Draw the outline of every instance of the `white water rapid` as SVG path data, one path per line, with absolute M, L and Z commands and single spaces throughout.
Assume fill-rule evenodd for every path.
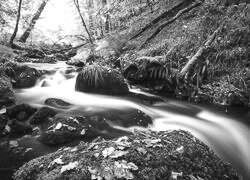
M 250 179 L 250 128 L 234 119 L 220 113 L 211 111 L 196 105 L 185 102 L 164 99 L 166 101 L 150 105 L 145 105 L 125 98 L 85 93 L 82 93 L 74 91 L 76 72 L 65 75 L 65 70 L 66 66 L 61 64 L 54 65 L 36 65 L 36 68 L 39 67 L 56 70 L 53 74 L 42 77 L 33 88 L 17 90 L 17 98 L 20 103 L 26 103 L 37 106 L 43 106 L 46 98 L 59 98 L 74 105 L 70 109 L 76 109 L 86 111 L 107 111 L 110 109 L 126 110 L 128 108 L 138 109 L 144 112 L 153 118 L 153 124 L 149 128 L 156 131 L 174 129 L 182 129 L 187 130 L 203 141 L 220 156 L 223 160 L 230 162 L 237 171 L 244 176 L 244 179 Z M 48 87 L 40 87 L 46 79 Z M 127 128 L 119 127 L 128 131 L 131 131 L 134 127 Z M 130 90 L 139 93 L 144 93 L 136 90 Z

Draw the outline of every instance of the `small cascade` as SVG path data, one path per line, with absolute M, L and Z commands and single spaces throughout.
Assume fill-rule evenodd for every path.
M 59 98 L 73 105 L 70 110 L 75 109 L 85 110 L 90 109 L 98 111 L 108 111 L 111 109 L 117 109 L 126 112 L 127 109 L 137 109 L 152 117 L 154 124 L 147 128 L 158 131 L 173 129 L 181 129 L 188 130 L 207 144 L 221 157 L 232 164 L 234 168 L 246 177 L 250 177 L 250 156 L 249 152 L 250 146 L 250 134 L 249 127 L 238 122 L 234 119 L 215 111 L 211 111 L 199 106 L 190 103 L 164 99 L 164 102 L 158 103 L 151 106 L 139 103 L 122 97 L 118 97 L 76 92 L 74 89 L 77 72 L 66 73 L 65 65 L 55 70 L 57 72 L 43 76 L 37 83 L 35 87 L 18 91 L 16 95 L 19 103 L 26 103 L 37 106 L 44 106 L 44 101 L 48 98 Z M 119 127 L 115 124 L 114 127 L 130 131 L 136 127 Z M 42 84 L 47 81 L 49 86 L 42 87 Z M 131 91 L 138 93 L 143 93 L 132 89 Z M 154 96 L 154 95 L 147 93 L 143 95 Z

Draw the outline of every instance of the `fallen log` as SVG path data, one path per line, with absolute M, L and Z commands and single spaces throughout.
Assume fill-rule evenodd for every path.
M 130 40 L 134 39 L 136 38 L 148 29 L 154 25 L 155 25 L 161 21 L 163 19 L 167 17 L 169 17 L 174 16 L 175 12 L 178 12 L 179 11 L 193 2 L 195 0 L 185 0 L 177 4 L 170 9 L 167 10 L 153 20 L 149 23 L 143 27 L 143 28 L 130 38 Z
M 178 19 L 181 15 L 185 13 L 202 4 L 203 3 L 199 0 L 197 0 L 189 6 L 181 10 L 172 18 L 158 26 L 155 31 L 151 34 L 152 35 L 148 37 L 141 46 L 140 49 L 142 48 L 152 39 L 166 26 Z

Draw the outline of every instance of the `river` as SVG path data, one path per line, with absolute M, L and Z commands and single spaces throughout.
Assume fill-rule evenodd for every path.
M 26 64 L 32 67 L 48 70 L 52 72 L 40 78 L 34 87 L 27 89 L 20 89 L 16 90 L 16 95 L 18 103 L 26 103 L 38 107 L 44 106 L 45 99 L 50 98 L 59 98 L 74 105 L 68 111 L 80 111 L 93 114 L 102 112 L 113 111 L 122 112 L 126 113 L 130 109 L 140 110 L 150 116 L 153 120 L 153 124 L 148 125 L 148 127 L 140 127 L 135 125 L 129 126 L 125 122 L 112 124 L 113 127 L 124 131 L 133 131 L 134 128 L 147 129 L 151 129 L 156 131 L 174 129 L 183 129 L 189 131 L 208 145 L 220 157 L 226 161 L 230 162 L 235 169 L 241 174 L 250 179 L 250 141 L 249 120 L 240 113 L 226 113 L 221 110 L 211 106 L 196 104 L 160 97 L 163 101 L 156 102 L 152 104 L 146 104 L 135 99 L 126 97 L 118 97 L 76 92 L 74 86 L 77 73 L 75 71 L 69 72 L 73 67 L 67 66 L 63 61 L 56 64 Z M 5 164 L 8 172 L 8 166 L 20 165 L 24 162 L 41 155 L 55 151 L 59 147 L 50 147 L 41 143 L 31 136 L 27 136 L 17 139 L 19 145 L 28 148 L 32 148 L 33 150 L 24 154 L 22 158 L 12 158 L 11 162 Z M 144 92 L 139 89 L 132 89 L 129 91 L 136 93 L 140 93 L 145 95 L 160 98 L 155 95 Z M 42 86 L 46 80 L 46 88 Z M 75 145 L 74 142 L 68 145 Z M 8 162 L 8 157 L 4 160 Z

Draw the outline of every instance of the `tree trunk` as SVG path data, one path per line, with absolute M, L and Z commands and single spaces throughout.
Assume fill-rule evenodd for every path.
M 44 0 L 41 4 L 37 11 L 33 17 L 28 27 L 20 38 L 19 41 L 25 43 L 29 36 L 35 25 L 37 20 L 38 20 L 46 5 L 49 0 Z
M 74 4 L 77 10 L 80 17 L 82 23 L 84 27 L 86 32 L 87 32 L 89 39 L 90 43 L 93 44 L 93 40 L 92 39 L 89 31 L 87 27 L 83 17 L 81 13 L 79 2 L 78 0 L 74 0 Z
M 144 47 L 147 43 L 157 35 L 164 27 L 173 22 L 177 19 L 183 14 L 187 12 L 200 5 L 202 2 L 198 0 L 196 0 L 194 3 L 187 7 L 179 11 L 174 17 L 170 19 L 166 22 L 165 22 L 157 27 L 155 31 L 150 35 L 152 36 L 149 36 L 141 46 L 140 49 Z
M 19 0 L 18 11 L 17 17 L 16 24 L 14 31 L 11 37 L 9 42 L 10 46 L 13 46 L 13 42 L 16 36 L 18 30 L 19 20 L 20 22 L 21 10 L 22 0 Z
M 206 49 L 208 49 L 216 37 L 217 35 L 221 30 L 224 26 L 226 22 L 225 19 L 220 25 L 213 33 L 213 34 L 209 36 L 205 44 L 200 47 L 196 53 L 186 64 L 182 69 L 180 73 L 179 72 L 179 77 L 183 77 L 190 72 L 190 70 L 203 58 L 201 58 L 204 53 Z M 184 78 L 187 79 L 187 77 Z
M 154 19 L 149 23 L 143 27 L 143 28 L 130 38 L 130 40 L 131 40 L 138 37 L 140 35 L 148 29 L 152 27 L 158 23 L 163 19 L 167 17 L 170 17 L 175 15 L 175 13 L 179 11 L 185 7 L 191 4 L 194 0 L 185 0 L 177 4 L 170 9 L 167 10 L 160 15 Z

